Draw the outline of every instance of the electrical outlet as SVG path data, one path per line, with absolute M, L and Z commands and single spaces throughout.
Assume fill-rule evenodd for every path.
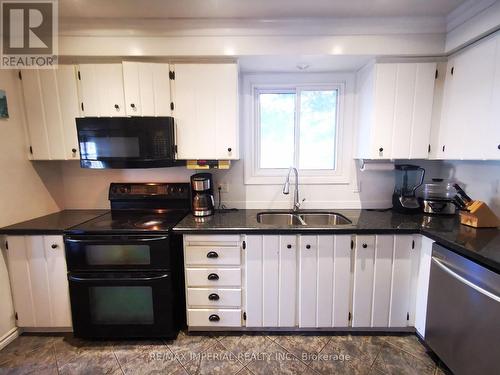
M 220 189 L 221 193 L 228 193 L 229 191 L 229 183 L 225 182 L 222 182 L 218 184 L 218 189 Z

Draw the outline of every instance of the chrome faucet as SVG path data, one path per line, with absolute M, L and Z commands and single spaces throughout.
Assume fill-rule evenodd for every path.
M 294 167 L 290 167 L 283 187 L 283 194 L 287 195 L 289 194 L 290 182 L 290 176 L 292 169 L 295 175 L 295 184 L 294 197 L 293 210 L 294 212 L 298 211 L 301 205 L 299 201 L 299 190 L 298 173 L 297 169 Z M 303 198 L 302 202 L 305 200 Z

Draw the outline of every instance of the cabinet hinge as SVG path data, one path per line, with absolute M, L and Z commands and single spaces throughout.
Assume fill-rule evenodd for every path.
M 451 75 L 454 75 L 454 67 L 452 67 L 451 70 Z
M 18 77 L 21 81 L 22 79 L 22 75 L 21 71 L 18 71 Z
M 82 113 L 84 110 L 84 105 L 82 101 L 81 106 Z
M 174 152 L 176 155 L 178 152 L 178 146 L 176 145 L 173 146 Z
M 8 242 L 9 241 L 5 241 L 5 249 L 8 250 L 9 249 Z
M 33 154 L 33 150 L 32 146 L 29 146 L 29 150 L 30 154 Z
M 169 71 L 169 79 L 171 80 L 175 80 L 175 71 Z
M 432 152 L 431 151 L 431 146 L 429 143 L 428 148 L 428 153 Z
M 245 320 L 247 320 L 247 316 L 246 312 L 243 312 L 243 320 L 247 321 Z
M 78 80 L 81 80 L 81 75 L 80 71 L 77 72 Z
M 412 240 L 412 249 L 415 249 L 415 240 Z
M 409 321 L 409 313 L 407 311 L 407 319 L 405 320 Z
M 18 314 L 19 313 L 15 312 L 15 319 L 17 322 L 18 318 Z
M 354 249 L 354 240 L 351 240 L 350 246 L 351 250 Z
M 351 321 L 352 317 L 351 312 L 349 312 L 348 315 L 348 321 Z
M 242 248 L 245 249 L 246 249 L 246 241 L 243 241 L 242 244 Z
M 170 106 L 170 107 L 173 112 L 174 108 L 174 103 L 172 102 L 171 101 Z
M 438 77 L 438 71 L 436 68 L 435 75 L 435 79 L 439 78 Z

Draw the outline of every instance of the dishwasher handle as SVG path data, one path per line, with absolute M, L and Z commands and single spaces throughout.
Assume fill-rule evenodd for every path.
M 445 265 L 440 259 L 436 257 L 432 257 L 432 261 L 442 270 L 457 280 L 465 284 L 471 288 L 495 301 L 500 303 L 500 296 L 498 296 L 473 283 L 462 276 L 458 274 Z

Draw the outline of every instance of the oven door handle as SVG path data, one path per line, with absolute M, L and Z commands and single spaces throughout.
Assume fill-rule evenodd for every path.
M 104 282 L 111 281 L 109 282 L 118 281 L 131 281 L 144 282 L 151 281 L 160 280 L 168 278 L 169 274 L 163 274 L 158 276 L 146 277 L 130 277 L 108 278 L 93 278 L 79 277 L 71 275 L 68 276 L 68 280 L 74 282 L 78 283 L 95 282 Z
M 126 236 L 122 236 L 119 238 L 111 238 L 101 237 L 97 238 L 94 236 L 83 239 L 81 238 L 77 239 L 68 237 L 64 238 L 66 242 L 75 243 L 103 243 L 122 242 L 125 240 L 131 240 L 135 242 L 144 242 L 159 241 L 166 240 L 169 238 L 166 236 L 148 238 L 144 238 L 138 237 L 140 238 Z

